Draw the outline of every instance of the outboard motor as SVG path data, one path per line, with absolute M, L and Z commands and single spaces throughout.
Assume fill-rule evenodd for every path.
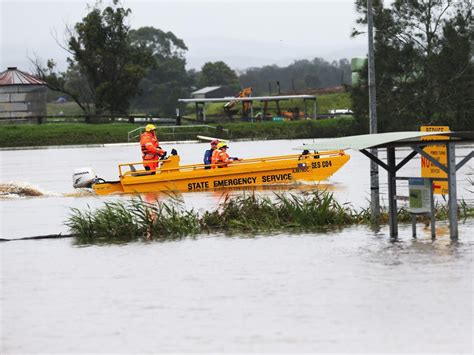
M 76 188 L 90 188 L 97 178 L 97 177 L 94 171 L 89 167 L 84 167 L 86 168 L 82 168 L 74 169 L 73 177 L 73 187 Z

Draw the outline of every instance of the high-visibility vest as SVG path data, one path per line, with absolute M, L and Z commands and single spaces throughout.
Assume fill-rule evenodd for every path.
M 229 155 L 225 152 L 221 150 L 217 150 L 217 148 L 213 153 L 211 160 L 212 165 L 213 163 L 213 168 L 220 167 L 226 167 L 229 160 Z
M 159 142 L 155 135 L 151 132 L 144 132 L 140 137 L 140 142 L 143 160 L 158 160 L 161 155 L 165 152 L 159 148 Z

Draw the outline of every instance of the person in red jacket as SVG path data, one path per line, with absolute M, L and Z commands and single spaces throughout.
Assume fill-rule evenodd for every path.
M 155 170 L 158 166 L 157 160 L 166 155 L 166 151 L 165 151 L 159 146 L 159 142 L 156 136 L 156 127 L 152 124 L 148 124 L 145 128 L 145 132 L 141 134 L 140 138 L 140 142 L 142 154 L 143 163 L 145 170 Z

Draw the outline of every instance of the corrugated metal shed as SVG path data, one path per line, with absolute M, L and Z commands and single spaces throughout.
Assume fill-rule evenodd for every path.
M 11 85 L 46 85 L 45 82 L 31 75 L 20 70 L 15 67 L 9 67 L 8 69 L 0 73 L 0 86 Z
M 47 108 L 46 104 L 47 96 L 47 86 L 45 82 L 14 67 L 11 67 L 0 73 L 0 119 L 18 119 L 39 118 L 43 119 L 47 113 Z
M 191 95 L 201 94 L 205 94 L 216 90 L 222 87 L 220 86 L 208 86 L 210 87 L 205 87 L 191 93 Z
M 221 97 L 232 96 L 232 97 L 236 95 L 236 91 L 233 89 L 229 87 L 225 86 L 208 86 L 210 87 L 205 87 L 191 93 L 191 97 L 196 98 L 204 99 L 205 98 L 212 98 Z

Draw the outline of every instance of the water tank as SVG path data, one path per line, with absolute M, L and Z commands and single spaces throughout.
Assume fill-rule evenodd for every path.
M 47 87 L 45 82 L 14 67 L 9 67 L 7 70 L 0 73 L 0 119 L 19 119 L 44 117 L 47 113 Z

